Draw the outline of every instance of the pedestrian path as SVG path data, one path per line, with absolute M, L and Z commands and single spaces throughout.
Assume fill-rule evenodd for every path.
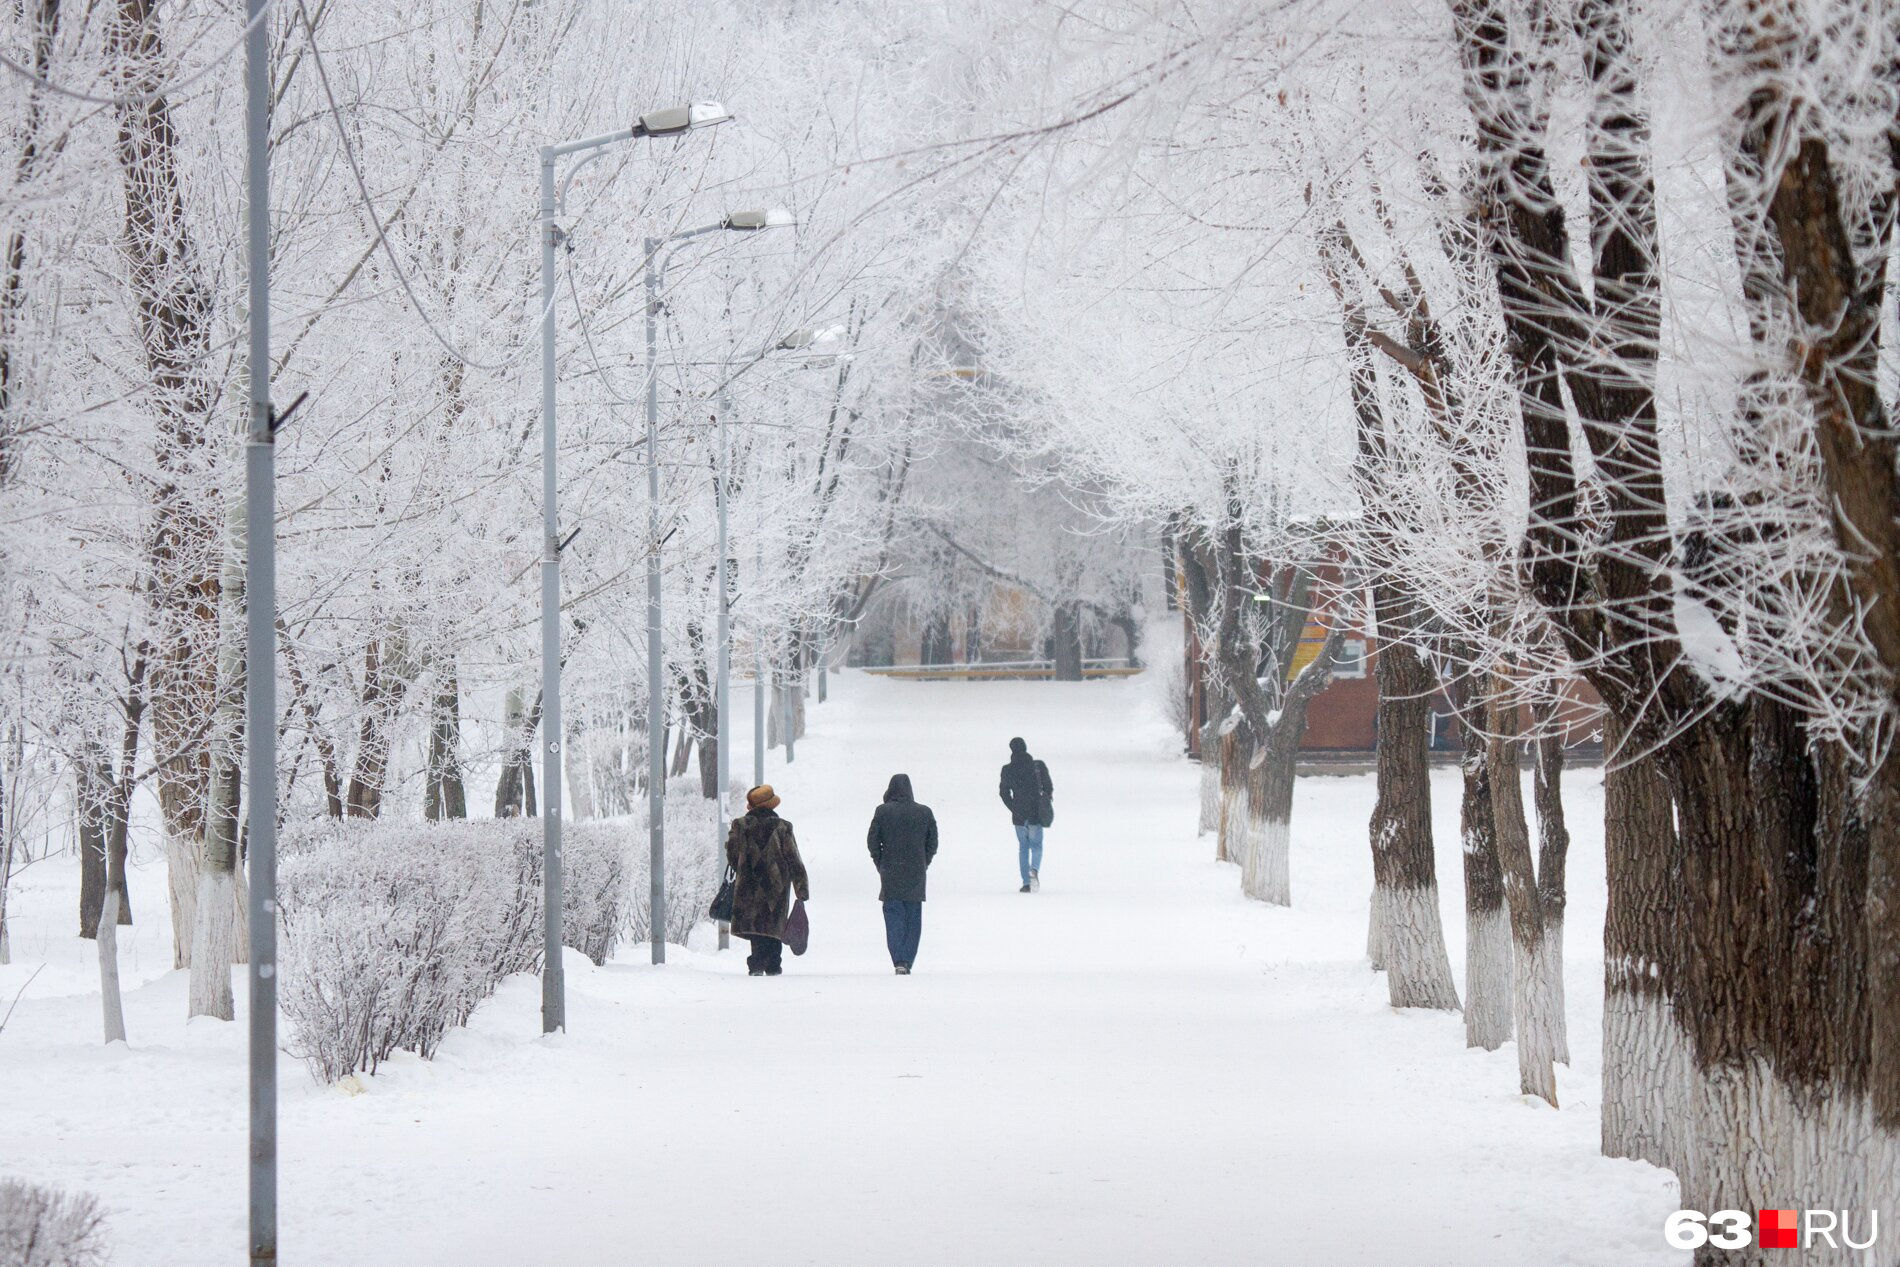
M 812 948 L 779 978 L 747 978 L 741 948 L 717 953 L 706 935 L 656 969 L 637 945 L 603 968 L 568 956 L 569 1031 L 541 1037 L 537 980 L 514 977 L 427 1061 L 400 1053 L 372 1078 L 320 1088 L 291 1055 L 282 1061 L 281 1234 L 285 1267 L 969 1267 L 1634 1267 L 1687 1261 L 1659 1235 L 1675 1191 L 1660 1171 L 1597 1156 L 1596 1065 L 1601 895 L 1600 790 L 1574 786 L 1569 1000 L 1576 1068 L 1560 1072 L 1561 1113 L 1517 1095 L 1514 1053 L 1469 1053 L 1456 1014 L 1394 1013 L 1363 957 L 1370 778 L 1302 779 L 1293 830 L 1294 910 L 1243 900 L 1237 876 L 1194 831 L 1199 772 L 1181 758 L 1153 676 L 1091 683 L 925 683 L 840 674 L 788 768 L 770 767 L 810 868 Z M 115 1267 L 166 1267 L 240 1261 L 244 1222 L 244 1027 L 183 1021 L 185 974 L 167 973 L 127 994 L 134 1048 L 96 1046 L 96 996 L 35 1002 L 0 1040 L 0 1076 L 32 1092 L 27 1128 L 9 1122 L 0 1086 L 0 1152 L 33 1159 L 35 1178 L 95 1193 L 110 1214 Z M 941 838 L 914 976 L 892 974 L 864 832 L 890 775 L 902 771 L 937 815 Z M 1039 894 L 1019 894 L 1014 834 L 996 785 L 1013 734 L 1049 764 L 1056 790 Z M 1457 853 L 1440 845 L 1453 965 L 1462 964 Z M 1456 839 L 1456 771 L 1435 772 L 1440 842 Z
M 638 963 L 575 975 L 571 1034 L 519 1059 L 523 1084 L 464 1126 L 471 1155 L 434 1179 L 449 1194 L 416 1200 L 471 1220 L 437 1242 L 456 1264 L 900 1264 L 1173 1267 L 1596 1263 L 1618 1267 L 1676 1261 L 1650 1232 L 1676 1203 L 1657 1171 L 1596 1157 L 1594 1096 L 1557 1115 L 1518 1098 L 1511 1054 L 1467 1054 L 1457 1016 L 1393 1014 L 1362 958 L 1369 780 L 1339 781 L 1338 822 L 1321 803 L 1297 838 L 1310 911 L 1269 911 L 1238 896 L 1237 877 L 1193 831 L 1198 771 L 1181 760 L 1148 682 L 930 684 L 846 677 L 813 719 L 792 768 L 771 771 L 812 873 L 812 950 L 778 979 L 746 979 L 737 952 L 694 951 L 659 971 Z M 906 772 L 941 824 L 915 976 L 892 974 L 863 833 L 891 773 Z M 1012 734 L 1049 764 L 1057 790 L 1040 894 L 1018 894 L 1013 830 L 995 789 Z M 472 1039 L 508 1045 L 534 1000 L 528 986 L 480 1019 Z M 505 1138 L 505 1162 L 479 1142 Z

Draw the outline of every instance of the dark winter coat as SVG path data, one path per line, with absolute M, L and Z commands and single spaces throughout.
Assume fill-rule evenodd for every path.
M 769 809 L 758 809 L 732 821 L 726 846 L 727 859 L 736 874 L 731 932 L 739 936 L 761 936 L 783 939 L 786 920 L 790 912 L 792 890 L 800 900 L 809 900 L 808 877 L 797 848 L 792 825 Z
M 1013 824 L 1047 826 L 1053 820 L 1052 801 L 1053 785 L 1044 763 L 1029 756 L 1026 750 L 1014 750 L 1010 762 L 1002 766 L 999 794 L 1005 806 L 1010 809 Z
M 880 901 L 924 901 L 926 896 L 926 871 L 938 848 L 938 829 L 930 807 L 915 802 L 908 775 L 894 774 L 881 804 L 874 813 L 867 837 L 869 851 L 882 879 Z

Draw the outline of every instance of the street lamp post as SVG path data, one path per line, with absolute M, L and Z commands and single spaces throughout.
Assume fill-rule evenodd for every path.
M 561 201 L 556 192 L 555 165 L 562 156 L 586 152 L 590 155 L 571 167 L 561 185 L 562 195 L 575 174 L 607 146 L 632 139 L 671 136 L 729 121 L 732 116 L 719 103 L 695 103 L 648 113 L 625 130 L 540 148 L 540 198 L 542 403 L 543 551 L 541 563 L 542 623 L 542 667 L 544 947 L 542 1016 L 544 1033 L 565 1029 L 564 987 L 562 966 L 561 747 L 562 736 L 559 617 L 561 540 L 558 525 L 555 322 L 555 250 L 564 237 L 555 222 Z
M 717 223 L 645 240 L 646 336 L 647 349 L 646 450 L 649 501 L 647 562 L 649 895 L 651 963 L 665 963 L 665 891 L 664 858 L 665 756 L 660 513 L 658 447 L 658 383 L 657 332 L 661 290 L 672 253 L 661 259 L 659 252 L 713 232 L 750 232 L 790 226 L 796 222 L 790 213 L 778 208 L 730 212 Z M 723 570 L 724 483 L 719 495 L 722 540 L 720 555 L 722 612 L 724 605 Z
M 248 748 L 248 1105 L 249 1127 L 247 1180 L 249 1262 L 256 1267 L 277 1262 L 277 1155 L 276 788 L 274 438 L 278 422 L 271 403 L 269 317 L 269 217 L 270 33 L 264 20 L 267 0 L 246 0 L 246 199 L 249 433 L 246 448 L 247 636 L 245 677 Z

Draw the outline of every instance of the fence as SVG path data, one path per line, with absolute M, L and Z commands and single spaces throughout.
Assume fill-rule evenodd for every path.
M 907 680 L 1049 680 L 1055 677 L 1055 663 L 1049 658 L 1005 661 L 980 661 L 975 663 L 865 667 L 863 671 L 874 675 Z M 1085 679 L 1127 677 L 1142 672 L 1142 667 L 1131 665 L 1126 657 L 1084 659 L 1082 672 Z

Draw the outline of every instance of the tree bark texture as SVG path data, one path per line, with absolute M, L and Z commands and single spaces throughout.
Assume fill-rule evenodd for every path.
M 1467 931 L 1467 964 L 1464 1007 L 1467 1045 L 1493 1051 L 1511 1038 L 1513 1030 L 1513 953 L 1494 823 L 1486 731 L 1488 694 L 1484 672 L 1472 663 L 1474 656 L 1464 654 L 1450 688 L 1458 715 L 1463 743 L 1461 758 L 1462 791 L 1460 817 Z
M 542 703 L 540 692 L 536 693 L 532 706 L 524 710 L 522 691 L 510 691 L 504 703 L 504 729 L 507 736 L 507 745 L 495 795 L 495 818 L 534 817 L 537 813 L 533 764 L 533 737 L 539 725 Z
M 1613 714 L 1605 716 L 1605 846 L 1608 899 L 1604 929 L 1604 985 L 1602 1149 L 1607 1156 L 1634 1158 L 1680 1171 L 1688 1156 L 1691 1079 L 1686 1035 L 1675 1013 L 1687 943 L 1683 925 L 1683 861 L 1668 781 L 1653 757 L 1624 745 L 1626 730 Z
M 431 698 L 430 727 L 426 774 L 424 812 L 430 821 L 467 818 L 466 790 L 459 762 L 460 735 L 459 682 L 453 662 L 449 661 L 438 671 L 435 689 Z
M 1534 868 L 1528 824 L 1524 815 L 1518 757 L 1518 708 L 1508 679 L 1495 674 L 1490 692 L 1488 756 L 1494 824 L 1514 953 L 1513 1015 L 1519 1060 L 1521 1092 L 1558 1104 L 1554 1067 L 1560 1023 L 1550 988 L 1546 926 Z
M 1545 966 L 1555 1028 L 1555 1060 L 1569 1065 L 1563 972 L 1563 934 L 1566 899 L 1566 865 L 1570 839 L 1565 820 L 1561 788 L 1564 759 L 1563 739 L 1554 710 L 1540 711 L 1540 731 L 1534 743 L 1534 803 L 1538 829 L 1537 888 L 1545 926 Z
M 1435 687 L 1433 675 L 1415 650 L 1404 642 L 1380 636 L 1376 670 L 1379 692 L 1377 723 L 1377 798 L 1370 824 L 1375 883 L 1380 892 L 1374 906 L 1382 918 L 1382 951 L 1392 1006 L 1456 1009 L 1459 1005 L 1443 934 L 1433 848 L 1428 752 L 1431 701 Z M 1385 587 L 1374 587 L 1380 630 L 1388 629 L 1393 597 Z
M 117 153 L 124 191 L 124 248 L 145 359 L 149 404 L 157 416 L 156 485 L 146 550 L 153 621 L 152 712 L 158 796 L 166 837 L 176 967 L 186 967 L 195 916 L 198 854 L 204 830 L 211 767 L 207 736 L 216 704 L 219 523 L 208 502 L 219 455 L 213 417 L 218 385 L 206 375 L 213 364 L 213 300 L 187 220 L 178 172 L 177 139 L 163 85 L 168 68 L 153 0 L 116 0 L 105 26 L 106 50 L 122 70 L 119 85 Z
M 1878 814 L 1882 770 L 1852 770 L 1869 736 L 1851 735 L 1852 753 L 1809 729 L 1804 715 L 1762 687 L 1716 699 L 1684 660 L 1673 617 L 1676 542 L 1665 509 L 1653 390 L 1659 314 L 1655 196 L 1623 2 L 1586 0 L 1575 10 L 1593 93 L 1585 171 L 1591 197 L 1594 294 L 1587 297 L 1570 269 L 1568 239 L 1545 156 L 1524 17 L 1493 0 L 1452 0 L 1468 93 L 1487 173 L 1483 198 L 1522 408 L 1532 510 L 1526 541 L 1530 586 L 1570 652 L 1640 752 L 1654 750 L 1675 802 L 1687 951 L 1671 1002 L 1690 1053 L 1692 1114 L 1680 1133 L 1683 1205 L 1699 1209 L 1852 1206 L 1890 1179 L 1894 1116 L 1880 1112 L 1884 1086 L 1900 1108 L 1900 1059 L 1881 1077 L 1871 1071 L 1900 1041 L 1881 949 L 1896 925 L 1876 894 L 1893 814 Z M 1759 286 L 1760 267 L 1743 258 L 1749 303 L 1794 303 L 1794 319 L 1759 327 L 1793 331 L 1786 361 L 1805 387 L 1837 544 L 1848 564 L 1827 616 L 1863 642 L 1888 684 L 1900 655 L 1900 622 L 1894 615 L 1894 454 L 1870 371 L 1879 351 L 1830 159 L 1814 113 L 1780 97 L 1813 54 L 1766 5 L 1742 3 L 1718 11 L 1717 64 L 1753 74 L 1736 144 L 1763 179 L 1730 184 L 1767 205 L 1740 218 L 1766 229 L 1780 286 Z M 1604 533 L 1584 532 L 1561 378 L 1590 450 Z M 1698 1264 L 1768 1264 L 1773 1255 L 1703 1248 Z M 1873 217 L 1869 240 L 1889 240 L 1892 218 Z M 1742 39 L 1722 25 L 1739 14 Z

